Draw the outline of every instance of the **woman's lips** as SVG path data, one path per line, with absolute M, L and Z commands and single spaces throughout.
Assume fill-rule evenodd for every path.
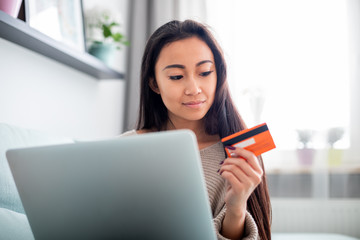
M 191 108 L 197 108 L 201 107 L 204 102 L 205 104 L 205 100 L 196 100 L 198 101 L 194 101 L 184 102 L 183 105 L 184 105 Z

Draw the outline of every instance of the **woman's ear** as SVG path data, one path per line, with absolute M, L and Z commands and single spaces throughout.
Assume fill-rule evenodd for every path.
M 160 94 L 160 92 L 157 84 L 155 79 L 154 78 L 150 78 L 149 81 L 149 85 L 150 87 L 155 93 Z

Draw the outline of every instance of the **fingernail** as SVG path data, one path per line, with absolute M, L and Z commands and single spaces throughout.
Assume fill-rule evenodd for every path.
M 224 160 L 220 162 L 220 164 L 221 166 L 224 162 Z
M 219 174 L 220 169 L 218 169 L 217 171 Z
M 232 146 L 226 146 L 227 149 L 231 150 L 235 150 L 236 148 Z

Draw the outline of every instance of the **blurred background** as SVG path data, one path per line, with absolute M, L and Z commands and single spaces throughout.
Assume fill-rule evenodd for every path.
M 192 19 L 208 24 L 223 48 L 228 66 L 228 80 L 233 98 L 248 127 L 264 122 L 268 124 L 277 148 L 263 155 L 273 207 L 273 233 L 335 233 L 360 238 L 360 128 L 360 47 L 360 0 L 196 0 L 122 0 L 44 1 L 29 0 L 22 8 L 26 13 L 22 18 L 31 27 L 60 43 L 58 49 L 75 56 L 74 65 L 82 61 L 119 74 L 97 77 L 42 53 L 0 37 L 0 121 L 57 135 L 81 139 L 95 139 L 112 137 L 135 127 L 138 108 L 140 63 L 146 40 L 155 29 L 173 19 L 183 20 Z M 120 43 L 110 58 L 105 59 L 93 52 L 95 43 L 103 41 Z M 105 34 L 99 19 L 114 26 L 110 41 Z M 70 24 L 61 10 L 71 8 L 74 12 L 74 1 L 79 10 L 72 15 Z

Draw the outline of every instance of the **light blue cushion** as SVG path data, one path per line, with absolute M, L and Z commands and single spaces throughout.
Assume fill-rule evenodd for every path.
M 272 233 L 272 239 L 275 240 L 302 240 L 306 239 L 307 240 L 355 240 L 358 239 L 353 237 L 342 235 L 343 234 L 327 233 Z
M 26 215 L 12 211 L 8 209 L 0 208 L 0 239 L 13 240 L 32 240 L 35 238 L 34 237 L 27 219 Z
M 0 123 L 0 208 L 5 208 L 21 213 L 25 213 L 22 205 L 6 158 L 5 153 L 8 149 L 13 148 L 27 147 L 36 146 L 56 144 L 65 143 L 71 143 L 75 142 L 71 139 L 60 137 L 55 137 L 44 133 L 39 131 L 27 129 L 22 128 L 3 123 Z

